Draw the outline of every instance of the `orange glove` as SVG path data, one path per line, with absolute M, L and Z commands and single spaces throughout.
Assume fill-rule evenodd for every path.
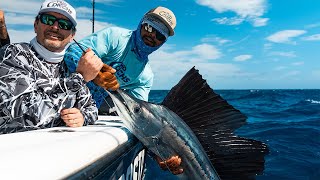
M 169 168 L 170 172 L 175 175 L 177 175 L 183 173 L 183 168 L 181 166 L 181 158 L 178 156 L 173 156 L 170 158 L 164 161 L 162 161 L 160 157 L 156 156 L 156 159 L 161 169 L 166 170 Z
M 115 75 L 113 74 L 117 71 L 111 67 L 105 64 L 104 64 L 97 76 L 93 79 L 93 82 L 103 88 L 107 90 L 109 89 L 114 90 L 118 89 L 120 85 L 119 84 L 117 80 Z

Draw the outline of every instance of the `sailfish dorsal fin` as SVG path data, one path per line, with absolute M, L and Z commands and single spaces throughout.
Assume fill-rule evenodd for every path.
M 202 77 L 197 70 L 193 66 L 179 82 L 177 85 L 172 88 L 162 103 L 165 106 L 180 116 L 196 135 L 218 173 L 222 179 L 248 179 L 253 178 L 257 174 L 262 174 L 264 167 L 264 157 L 268 151 L 268 149 L 266 145 L 259 141 L 239 137 L 234 134 L 234 130 L 246 123 L 247 117 L 231 105 L 213 90 Z

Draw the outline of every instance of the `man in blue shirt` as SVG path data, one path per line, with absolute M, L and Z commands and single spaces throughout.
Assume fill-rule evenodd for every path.
M 64 59 L 71 73 L 76 70 L 80 59 L 86 59 L 90 60 L 91 56 L 86 54 L 93 53 L 100 58 L 104 65 L 95 79 L 87 84 L 96 102 L 97 106 L 100 110 L 106 108 L 102 104 L 108 95 L 104 89 L 114 90 L 120 88 L 125 90 L 130 94 L 141 100 L 148 101 L 148 96 L 153 83 L 153 79 L 154 75 L 151 69 L 149 62 L 148 55 L 160 48 L 166 42 L 168 37 L 174 35 L 174 29 L 176 26 L 176 18 L 172 11 L 164 7 L 159 7 L 152 9 L 145 14 L 134 31 L 117 27 L 106 28 L 101 30 L 86 37 L 77 43 L 71 44 L 67 50 Z M 181 160 L 179 156 L 175 156 L 162 162 L 159 157 L 155 157 L 161 168 L 166 170 L 168 165 L 172 174 L 180 174 L 184 170 L 180 168 Z M 84 53 L 82 49 L 87 50 Z
M 149 62 L 148 55 L 160 48 L 167 40 L 168 37 L 174 35 L 174 29 L 176 25 L 176 18 L 172 11 L 164 7 L 159 7 L 152 9 L 145 14 L 141 20 L 136 30 L 134 31 L 117 27 L 106 28 L 99 31 L 86 37 L 78 42 L 83 49 L 87 49 L 87 52 L 92 50 L 102 61 L 105 64 L 101 71 L 93 81 L 87 84 L 95 100 L 98 107 L 100 107 L 106 96 L 108 96 L 104 89 L 117 89 L 120 84 L 120 88 L 125 90 L 137 98 L 148 102 L 148 96 L 153 83 L 153 79 L 154 75 L 151 69 Z M 67 65 L 71 72 L 75 71 L 79 60 L 83 52 L 77 44 L 73 43 L 67 50 L 65 57 Z M 116 79 L 112 76 L 115 72 Z

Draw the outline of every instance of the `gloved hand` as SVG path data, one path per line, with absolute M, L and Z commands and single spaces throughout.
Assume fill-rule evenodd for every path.
M 160 157 L 156 156 L 156 159 L 159 165 L 162 170 L 168 170 L 169 167 L 170 172 L 175 175 L 177 175 L 183 173 L 183 168 L 181 166 L 181 158 L 178 156 L 173 156 L 170 158 L 164 161 L 162 161 Z
M 119 84 L 117 80 L 115 75 L 113 74 L 117 71 L 116 70 L 106 64 L 104 64 L 97 76 L 93 79 L 93 82 L 103 88 L 107 90 L 112 89 L 110 90 L 115 90 L 119 88 L 120 85 Z

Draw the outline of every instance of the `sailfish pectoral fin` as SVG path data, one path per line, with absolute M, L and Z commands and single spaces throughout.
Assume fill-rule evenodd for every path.
M 149 154 L 153 156 L 162 170 L 169 170 L 171 173 L 176 175 L 179 174 L 183 173 L 183 169 L 181 166 L 182 161 L 180 157 L 174 153 L 170 151 L 166 148 L 167 146 L 160 144 L 162 143 L 157 136 L 151 136 L 153 137 L 148 137 L 147 140 L 148 142 L 152 142 L 147 146 L 150 148 L 151 152 L 149 150 Z M 164 153 L 162 152 L 166 152 L 166 154 L 162 154 Z

